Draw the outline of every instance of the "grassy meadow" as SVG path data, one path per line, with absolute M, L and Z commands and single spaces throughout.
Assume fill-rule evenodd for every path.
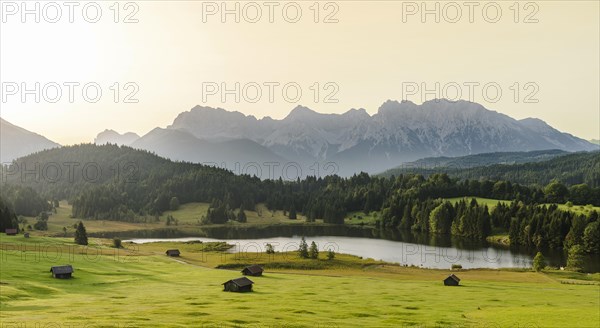
M 91 238 L 89 247 L 75 246 L 70 238 L 6 236 L 0 233 L 1 254 L 0 289 L 0 320 L 3 326 L 17 324 L 32 327 L 53 324 L 57 327 L 93 325 L 97 327 L 185 327 L 193 325 L 200 327 L 433 327 L 598 327 L 600 314 L 600 275 L 558 272 L 537 273 L 519 270 L 469 270 L 456 273 L 462 278 L 461 287 L 444 287 L 441 281 L 450 271 L 408 268 L 342 254 L 328 261 L 322 253 L 318 260 L 298 259 L 294 253 L 258 254 L 226 254 L 227 245 L 208 243 L 156 243 L 139 245 L 125 244 L 123 249 L 110 248 L 110 240 Z M 250 277 L 255 283 L 253 293 L 223 293 L 221 283 L 240 276 L 239 268 L 248 263 L 262 263 L 266 271 L 263 277 Z M 75 267 L 74 279 L 60 280 L 51 278 L 49 266 L 71 263 Z M 182 251 L 182 257 L 175 259 L 164 256 L 164 249 L 176 247 Z
M 153 217 L 147 217 L 145 222 L 128 222 L 71 218 L 72 206 L 65 201 L 61 201 L 57 211 L 48 217 L 48 231 L 39 231 L 33 230 L 28 232 L 34 235 L 41 236 L 51 236 L 58 237 L 65 236 L 63 228 L 67 228 L 66 236 L 70 236 L 75 232 L 73 225 L 82 220 L 88 233 L 133 231 L 140 230 L 148 230 L 168 228 L 176 228 L 183 231 L 192 231 L 201 226 L 210 226 L 201 224 L 201 218 L 206 215 L 209 205 L 208 203 L 192 203 L 182 204 L 178 210 L 172 211 L 165 211 L 157 220 Z M 288 225 L 301 224 L 306 223 L 306 218 L 298 213 L 296 220 L 291 220 L 281 211 L 271 211 L 263 204 L 258 204 L 254 210 L 245 210 L 247 221 L 244 226 L 256 225 L 261 226 L 284 224 Z M 177 220 L 177 225 L 166 226 L 165 222 L 169 214 Z M 33 225 L 36 221 L 36 217 L 24 217 L 27 221 L 26 225 Z M 227 225 L 238 225 L 243 224 L 236 222 L 228 222 Z
M 505 200 L 500 200 L 487 198 L 477 197 L 457 197 L 455 198 L 447 198 L 448 201 L 455 203 L 463 199 L 469 201 L 473 198 L 480 204 L 484 204 L 487 205 L 490 211 L 496 206 L 499 202 L 505 205 L 510 205 L 511 201 Z M 575 205 L 569 206 L 565 204 L 556 204 L 560 210 L 572 212 L 576 214 L 581 214 L 588 215 L 595 211 L 600 212 L 600 207 L 596 206 L 588 205 Z M 552 203 L 547 203 L 542 205 L 548 206 L 553 204 Z
M 245 210 L 247 222 L 243 224 L 258 224 L 262 225 L 285 224 L 293 224 L 304 223 L 307 219 L 298 213 L 296 220 L 290 220 L 283 212 L 278 210 L 274 211 L 269 210 L 266 205 L 261 203 L 256 205 L 256 208 L 252 210 Z M 209 203 L 188 203 L 180 205 L 180 208 L 174 211 L 165 211 L 160 219 L 163 223 L 170 214 L 179 221 L 179 224 L 188 225 L 199 225 L 201 217 L 205 216 L 209 207 Z M 227 224 L 235 224 L 238 222 L 230 222 Z M 237 210 L 234 211 L 237 215 Z

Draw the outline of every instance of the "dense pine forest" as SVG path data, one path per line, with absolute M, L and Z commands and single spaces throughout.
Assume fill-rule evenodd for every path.
M 100 146 L 85 144 L 44 151 L 22 158 L 3 168 L 2 191 L 2 226 L 10 226 L 17 215 L 33 216 L 50 209 L 57 200 L 67 199 L 73 206 L 73 216 L 79 218 L 136 222 L 157 216 L 177 204 L 204 202 L 211 204 L 205 223 L 224 223 L 230 220 L 243 221 L 232 213 L 237 208 L 253 209 L 258 203 L 265 203 L 270 209 L 285 210 L 293 220 L 297 213 L 302 213 L 310 223 L 319 219 L 328 224 L 343 224 L 348 212 L 381 212 L 376 222 L 379 229 L 408 229 L 424 232 L 455 235 L 479 239 L 485 238 L 495 231 L 508 232 L 512 244 L 538 248 L 547 247 L 555 248 L 582 245 L 587 252 L 597 253 L 600 238 L 598 212 L 586 216 L 560 210 L 554 205 L 539 205 L 545 203 L 600 204 L 600 153 L 581 153 L 562 156 L 543 162 L 506 166 L 505 171 L 496 171 L 494 166 L 473 168 L 473 174 L 467 178 L 444 173 L 421 174 L 405 173 L 383 177 L 362 173 L 346 178 L 337 176 L 311 177 L 296 181 L 266 180 L 246 175 L 237 175 L 222 169 L 191 163 L 174 162 L 144 151 L 113 145 Z M 492 209 L 472 199 L 452 203 L 443 199 L 455 197 L 480 197 L 513 201 L 508 205 L 499 204 Z M 495 179 L 499 176 L 510 176 L 516 170 L 520 181 L 533 181 L 519 184 L 509 179 Z
M 557 180 L 566 185 L 586 184 L 590 187 L 600 187 L 600 152 L 586 152 L 562 155 L 560 151 L 538 151 L 534 152 L 521 153 L 517 156 L 512 153 L 502 153 L 475 155 L 468 156 L 452 160 L 445 158 L 433 159 L 418 161 L 410 165 L 387 171 L 381 175 L 388 177 L 401 174 L 420 174 L 426 176 L 437 173 L 443 172 L 455 178 L 477 180 L 483 178 L 495 180 L 504 180 L 527 185 L 545 186 L 553 180 Z M 493 162 L 495 160 L 520 161 L 525 159 L 531 160 L 531 162 L 508 165 L 504 164 L 480 165 L 473 166 L 473 163 Z M 552 158 L 548 160 L 540 160 L 544 158 Z M 505 154 L 513 154 L 511 157 Z

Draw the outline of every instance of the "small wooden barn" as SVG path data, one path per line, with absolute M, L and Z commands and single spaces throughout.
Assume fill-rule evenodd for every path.
M 54 278 L 63 279 L 67 279 L 72 277 L 73 269 L 74 268 L 70 265 L 65 265 L 61 266 L 55 266 L 51 267 L 50 272 L 52 272 L 52 274 Z
M 253 283 L 251 280 L 245 277 L 240 277 L 242 278 L 233 279 L 226 282 L 221 285 L 224 285 L 224 291 L 239 292 L 251 292 Z
M 460 281 L 460 278 L 453 274 L 451 274 L 445 279 L 444 280 L 444 285 L 447 286 L 458 286 Z
M 243 275 L 250 276 L 260 276 L 262 275 L 264 270 L 263 269 L 261 266 L 257 265 L 252 265 L 245 268 L 241 271 Z
M 179 257 L 180 255 L 180 251 L 177 249 L 171 249 L 166 251 L 166 255 L 172 257 Z
M 12 236 L 17 235 L 18 231 L 18 229 L 14 228 L 9 228 L 5 229 L 6 236 L 7 235 Z

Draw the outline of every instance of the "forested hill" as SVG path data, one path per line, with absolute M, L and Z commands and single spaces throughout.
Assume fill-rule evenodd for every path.
M 558 156 L 548 160 L 516 164 L 496 164 L 484 166 L 473 166 L 469 164 L 484 155 L 477 155 L 454 159 L 442 158 L 437 161 L 438 165 L 430 165 L 436 162 L 434 158 L 427 161 L 417 162 L 384 172 L 381 176 L 389 177 L 393 175 L 406 174 L 420 174 L 426 176 L 437 173 L 446 173 L 450 176 L 465 180 L 467 179 L 474 180 L 486 179 L 495 180 L 505 180 L 520 184 L 529 185 L 545 186 L 553 180 L 557 180 L 566 185 L 586 184 L 591 187 L 600 187 L 600 152 L 582 152 Z M 500 156 L 506 153 L 496 153 Z M 488 157 L 494 155 L 489 153 Z M 547 155 L 552 156 L 553 152 Z
M 30 187 L 46 197 L 68 200 L 81 193 L 84 189 L 110 183 L 134 184 L 145 180 L 149 177 L 167 179 L 187 171 L 200 169 L 206 173 L 234 175 L 223 170 L 218 170 L 211 167 L 188 163 L 176 162 L 160 157 L 152 153 L 127 147 L 108 144 L 100 146 L 92 144 L 82 144 L 41 151 L 15 160 L 11 165 L 2 168 L 3 182 Z
M 232 202 L 241 202 L 245 195 L 259 194 L 257 179 L 244 176 L 237 176 L 226 170 L 198 164 L 171 161 L 145 151 L 136 150 L 127 146 L 82 144 L 43 151 L 15 160 L 11 165 L 2 168 L 3 197 L 16 208 L 25 203 L 35 212 L 44 209 L 35 200 L 41 197 L 48 200 L 66 199 L 73 204 L 73 215 L 83 217 L 108 218 L 118 220 L 130 220 L 138 213 L 159 213 L 167 209 L 171 194 L 177 194 L 182 202 L 197 201 L 209 201 L 213 198 L 232 198 Z M 20 214 L 31 215 L 30 212 L 16 212 Z
M 560 211 L 555 204 L 549 207 L 537 205 L 543 203 L 600 204 L 600 187 L 591 188 L 583 183 L 569 187 L 555 180 L 542 188 L 517 184 L 510 181 L 453 179 L 445 174 L 432 174 L 427 177 L 416 174 L 404 174 L 389 178 L 373 176 L 363 173 L 347 178 L 332 176 L 321 178 L 309 177 L 298 181 L 264 180 L 198 164 L 173 162 L 144 151 L 112 145 L 80 145 L 45 151 L 19 159 L 8 167 L 4 167 L 0 199 L 7 203 L 10 213 L 0 217 L 4 226 L 14 225 L 13 209 L 17 215 L 34 215 L 52 208 L 47 200 L 68 199 L 72 205 L 73 217 L 125 221 L 144 221 L 172 208 L 172 204 L 195 202 L 211 203 L 204 222 L 218 224 L 237 219 L 233 214 L 235 209 L 253 209 L 257 203 L 265 203 L 269 209 L 286 210 L 292 220 L 300 211 L 310 223 L 318 219 L 331 224 L 342 224 L 348 212 L 362 211 L 366 213 L 378 210 L 381 214 L 376 223 L 381 228 L 396 228 L 485 239 L 494 228 L 511 234 L 511 243 L 527 245 L 558 247 L 583 243 L 589 252 L 597 254 L 600 236 L 597 211 L 588 216 Z M 598 154 L 576 154 L 563 161 L 562 172 L 582 172 L 589 167 L 597 167 Z M 509 206 L 497 206 L 491 213 L 485 204 L 463 201 L 453 205 L 442 198 L 462 197 L 473 196 L 515 201 Z M 552 165 L 547 172 L 532 172 L 541 176 L 552 176 L 557 163 Z
M 552 150 L 541 150 L 522 152 L 496 152 L 476 154 L 456 157 L 428 157 L 412 162 L 405 163 L 397 167 L 387 171 L 416 168 L 425 168 L 429 169 L 450 167 L 459 169 L 498 164 L 520 164 L 525 163 L 546 161 L 556 157 L 566 155 L 571 153 L 561 150 L 556 149 Z

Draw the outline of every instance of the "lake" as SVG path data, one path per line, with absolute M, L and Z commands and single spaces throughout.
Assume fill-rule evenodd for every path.
M 343 253 L 411 266 L 439 269 L 449 269 L 452 264 L 460 264 L 464 269 L 477 268 L 526 268 L 532 265 L 531 255 L 512 252 L 509 250 L 490 247 L 463 249 L 455 247 L 432 246 L 428 245 L 390 240 L 355 237 L 325 236 L 315 236 L 306 238 L 308 244 L 315 241 L 321 252 L 331 249 L 337 253 Z M 170 238 L 142 238 L 126 240 L 124 242 L 144 243 L 165 241 L 178 242 L 195 241 L 210 242 L 223 241 L 235 246 L 229 251 L 234 252 L 264 252 L 267 243 L 273 245 L 276 251 L 294 251 L 298 249 L 300 237 L 281 237 L 250 239 L 220 239 L 200 237 Z
M 247 226 L 200 228 L 194 232 L 185 232 L 172 228 L 156 230 L 128 231 L 117 234 L 96 236 L 107 238 L 119 237 L 124 240 L 139 243 L 161 241 L 222 241 L 234 245 L 233 252 L 264 252 L 266 243 L 271 243 L 277 251 L 292 251 L 297 249 L 301 236 L 305 236 L 308 243 L 315 241 L 322 252 L 330 248 L 339 253 L 343 253 L 396 263 L 403 265 L 412 265 L 425 268 L 448 269 L 453 264 L 460 264 L 464 268 L 531 268 L 536 249 L 502 247 L 488 243 L 484 240 L 476 240 L 449 235 L 420 233 L 408 230 L 384 229 L 375 229 L 357 226 L 341 225 L 277 225 L 263 227 Z M 542 251 L 549 265 L 555 267 L 566 266 L 567 257 L 563 249 L 546 249 Z M 584 271 L 589 272 L 600 272 L 600 254 L 584 256 Z

